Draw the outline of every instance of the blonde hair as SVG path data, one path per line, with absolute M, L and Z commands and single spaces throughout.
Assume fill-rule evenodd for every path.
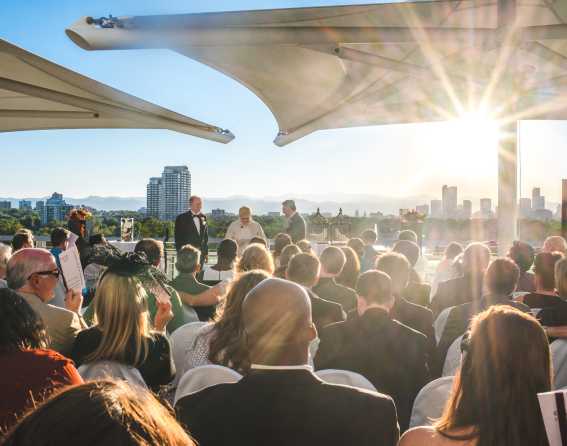
M 133 358 L 131 366 L 138 366 L 146 359 L 149 348 L 148 341 L 151 335 L 147 304 L 147 295 L 141 283 L 134 277 L 126 277 L 107 272 L 99 282 L 94 299 L 94 323 L 102 333 L 102 339 L 95 351 L 86 357 L 87 362 L 99 360 L 115 360 L 126 364 Z
M 555 276 L 556 288 L 559 295 L 564 298 L 567 297 L 567 258 L 560 259 L 555 265 Z
M 262 245 L 254 243 L 248 246 L 244 251 L 237 265 L 237 272 L 244 272 L 256 269 L 262 270 L 268 272 L 271 276 L 274 272 L 274 262 L 271 255 L 267 249 Z
M 242 217 L 251 217 L 251 210 L 249 207 L 245 206 L 244 206 L 239 209 L 239 216 Z

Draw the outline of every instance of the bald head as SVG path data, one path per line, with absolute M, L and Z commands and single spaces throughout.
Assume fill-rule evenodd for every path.
M 287 280 L 272 278 L 263 281 L 250 291 L 243 302 L 242 309 L 243 322 L 252 361 L 267 364 L 282 363 L 282 358 L 307 354 L 309 343 L 316 335 L 311 316 L 311 304 L 307 292 L 300 286 Z
M 53 270 L 57 268 L 54 257 L 48 250 L 37 248 L 25 248 L 16 252 L 10 259 L 7 266 L 7 281 L 10 288 L 17 290 L 25 286 L 32 274 L 43 271 Z

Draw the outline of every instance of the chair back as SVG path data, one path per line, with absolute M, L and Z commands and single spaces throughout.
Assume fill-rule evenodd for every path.
M 450 307 L 445 309 L 440 313 L 436 319 L 433 324 L 436 342 L 436 344 L 439 344 L 447 322 L 450 311 L 454 307 Z
M 567 339 L 557 339 L 551 343 L 550 347 L 551 353 L 554 372 L 554 387 L 557 389 L 567 387 Z
M 243 376 L 229 368 L 217 365 L 205 365 L 188 370 L 180 379 L 177 387 L 174 399 L 174 405 L 183 397 L 193 394 L 212 386 L 225 383 L 234 383 L 239 381 Z
M 428 426 L 433 424 L 434 420 L 440 418 L 450 395 L 454 380 L 454 376 L 444 376 L 429 383 L 421 389 L 415 399 L 410 420 L 410 428 L 421 426 Z
M 443 368 L 442 376 L 454 376 L 461 364 L 461 343 L 463 336 L 462 335 L 455 339 L 448 349 Z
M 377 392 L 377 390 L 373 384 L 366 378 L 360 374 L 348 370 L 328 369 L 316 371 L 315 373 L 321 380 L 331 384 L 337 384 L 346 385 L 357 388 Z
M 173 359 L 176 369 L 176 376 L 171 385 L 176 386 L 185 370 L 185 359 L 188 351 L 193 347 L 198 333 L 208 322 L 197 321 L 199 322 L 192 322 L 185 324 L 178 328 L 170 335 L 170 339 L 172 346 L 172 351 Z
M 140 372 L 137 368 L 114 361 L 106 360 L 101 360 L 81 365 L 78 369 L 78 371 L 84 381 L 104 379 L 111 379 L 125 381 L 129 384 L 138 388 L 149 389 Z

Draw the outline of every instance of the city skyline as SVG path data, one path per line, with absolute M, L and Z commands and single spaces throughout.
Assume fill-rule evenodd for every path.
M 147 50 L 141 51 L 86 52 L 75 46 L 64 34 L 65 27 L 84 15 L 156 14 L 262 8 L 306 6 L 298 1 L 218 1 L 213 4 L 199 0 L 188 4 L 179 0 L 159 4 L 146 0 L 103 0 L 87 6 L 68 0 L 18 2 L 13 0 L 3 2 L 3 38 L 36 54 L 127 92 L 184 114 L 231 129 L 238 137 L 226 146 L 166 131 L 154 130 L 69 130 L 0 134 L 0 147 L 3 151 L 3 178 L 0 195 L 21 198 L 44 195 L 47 186 L 68 196 L 143 196 L 148 178 L 156 175 L 155 165 L 191 165 L 196 192 L 206 197 L 226 197 L 228 193 L 255 197 L 310 194 L 374 194 L 400 198 L 436 194 L 443 184 L 458 184 L 463 197 L 488 197 L 495 201 L 497 194 L 496 150 L 493 141 L 476 137 L 483 124 L 459 122 L 368 127 L 318 132 L 283 149 L 276 149 L 271 142 L 277 126 L 268 109 L 246 88 L 213 70 L 170 51 Z M 567 153 L 563 149 L 567 136 L 567 123 L 526 121 L 521 124 L 520 196 L 527 196 L 534 186 L 541 186 L 550 201 L 560 202 L 560 180 L 567 162 Z M 315 6 L 361 3 L 354 1 L 313 0 L 308 3 Z M 21 23 L 24 18 L 34 24 L 33 32 L 24 31 Z M 22 175 L 22 159 L 33 176 Z

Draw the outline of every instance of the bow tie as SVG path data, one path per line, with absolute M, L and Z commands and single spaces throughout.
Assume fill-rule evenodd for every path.
M 201 218 L 203 217 L 203 214 L 201 213 L 197 214 L 191 213 L 192 217 L 196 217 Z

